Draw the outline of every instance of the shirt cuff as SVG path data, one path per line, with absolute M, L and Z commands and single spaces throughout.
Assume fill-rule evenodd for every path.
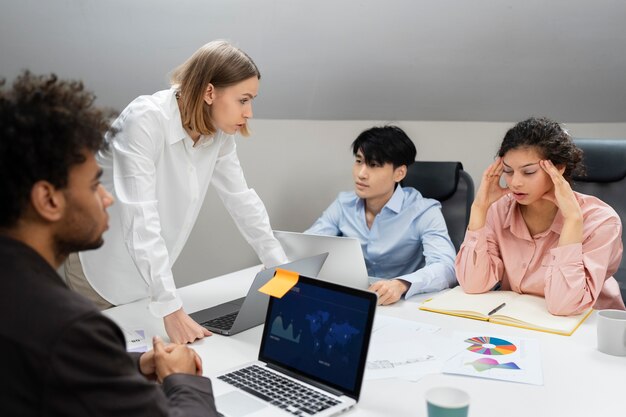
M 259 256 L 262 262 L 266 268 L 269 268 L 284 264 L 289 262 L 282 247 L 278 247 L 265 252 Z
M 134 365 L 136 370 L 138 370 L 141 374 L 140 363 L 140 357 L 146 352 L 127 352 L 127 353 L 133 362 Z
M 550 253 L 552 257 L 550 261 L 550 265 L 555 266 L 569 264 L 573 262 L 577 262 L 582 261 L 583 256 L 582 249 L 582 243 L 573 243 L 563 246 L 561 246 L 550 249 Z
M 148 306 L 150 311 L 153 315 L 157 317 L 162 318 L 182 308 L 182 300 L 176 295 L 174 295 L 174 299 L 166 301 L 151 301 Z
M 402 296 L 406 299 L 407 299 L 411 297 L 422 292 L 419 284 L 415 282 L 411 282 L 405 279 L 401 278 L 398 279 L 402 279 L 410 284 L 408 289 L 406 293 Z
M 405 300 L 415 295 L 423 293 L 428 293 L 440 291 L 449 287 L 446 280 L 441 281 L 437 280 L 429 279 L 429 277 L 419 273 L 421 269 L 413 273 L 395 278 L 408 282 L 410 284 L 408 289 L 404 296 Z
M 481 235 L 485 228 L 484 227 L 482 228 L 474 231 L 466 230 L 466 232 L 464 240 L 464 244 L 468 247 L 474 248 L 478 245 Z
M 176 391 L 177 387 L 184 386 L 188 386 L 204 394 L 211 403 L 213 403 L 212 387 L 210 379 L 202 376 L 191 375 L 189 374 L 175 373 L 167 376 L 163 381 L 162 387 L 166 395 Z

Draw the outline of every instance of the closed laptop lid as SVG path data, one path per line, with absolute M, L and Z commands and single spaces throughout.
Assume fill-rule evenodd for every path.
M 301 259 L 278 266 L 262 270 L 257 273 L 248 292 L 245 297 L 192 313 L 189 316 L 208 329 L 219 334 L 232 335 L 263 323 L 268 303 L 268 296 L 257 290 L 272 278 L 277 268 L 287 269 L 301 274 L 314 276 L 318 273 L 327 257 L 327 252 Z M 210 320 L 220 320 L 226 315 L 236 314 L 235 321 L 214 323 Z
M 281 298 L 270 297 L 259 355 L 259 360 L 299 377 L 304 377 L 305 381 L 331 388 L 357 401 L 360 393 L 376 306 L 377 298 L 374 293 L 306 277 L 301 275 L 297 283 Z
M 368 273 L 359 239 L 348 237 L 317 235 L 275 230 L 274 235 L 281 244 L 286 254 L 289 259 L 298 259 L 324 252 L 330 253 L 322 268 L 316 276 L 319 279 L 353 287 L 365 289 L 369 288 Z

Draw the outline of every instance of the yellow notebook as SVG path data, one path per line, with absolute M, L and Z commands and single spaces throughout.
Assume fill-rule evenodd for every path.
M 449 291 L 423 303 L 420 308 L 422 310 L 464 317 L 517 327 L 570 336 L 592 312 L 591 308 L 583 313 L 575 316 L 555 316 L 548 312 L 545 299 L 534 295 L 522 294 L 511 291 L 493 291 L 481 294 L 466 294 L 461 287 L 457 286 Z

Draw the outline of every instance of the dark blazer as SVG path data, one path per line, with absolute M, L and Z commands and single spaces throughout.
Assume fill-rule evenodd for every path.
M 138 355 L 129 355 L 125 349 L 125 339 L 119 327 L 100 313 L 89 300 L 69 290 L 53 268 L 34 250 L 18 241 L 0 235 L 0 365 L 3 375 L 0 379 L 0 416 L 217 416 L 210 380 L 202 377 L 179 374 L 169 375 L 161 385 L 147 380 L 138 370 Z

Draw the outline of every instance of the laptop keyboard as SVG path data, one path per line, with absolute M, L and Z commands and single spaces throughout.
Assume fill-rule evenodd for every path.
M 256 365 L 252 365 L 248 367 L 217 377 L 221 380 L 261 399 L 294 415 L 313 415 L 339 403 L 340 402 L 294 381 L 276 374 Z
M 234 322 L 239 312 L 232 313 L 201 323 L 202 326 L 206 326 L 220 329 L 224 330 L 228 330 L 232 328 Z

